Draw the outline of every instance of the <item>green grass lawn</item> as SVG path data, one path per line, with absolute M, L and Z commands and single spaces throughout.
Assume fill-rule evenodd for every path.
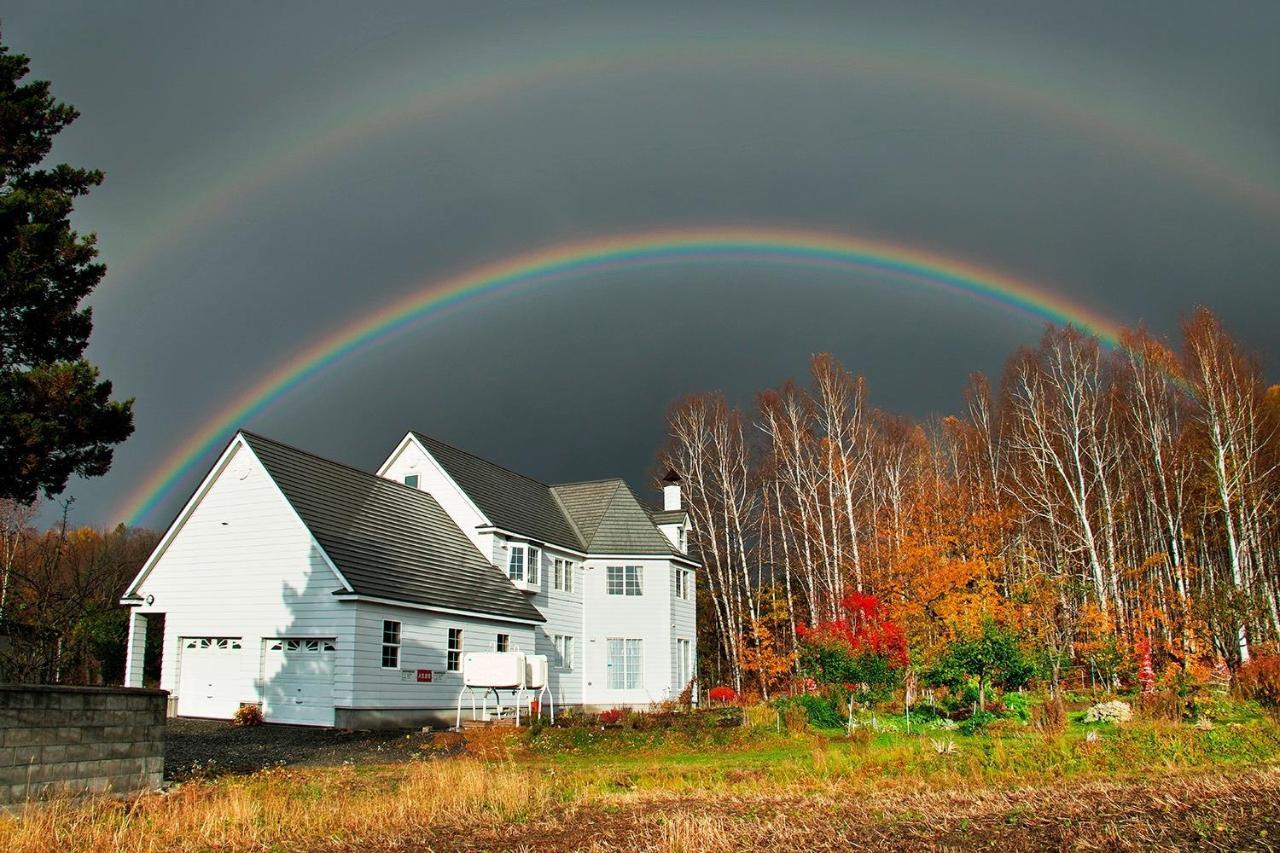
M 1280 727 L 1251 703 L 1223 703 L 1213 726 L 1202 729 L 1188 723 L 1137 720 L 1122 724 L 1083 723 L 1082 712 L 1073 713 L 1064 732 L 1049 734 L 1007 720 L 989 734 L 969 735 L 918 724 L 908 733 L 903 719 L 891 716 L 863 717 L 863 725 L 851 735 L 843 731 L 780 732 L 780 724 L 692 731 L 548 727 L 522 741 L 512 752 L 515 761 L 555 769 L 566 776 L 611 785 L 620 778 L 627 787 L 697 788 L 742 784 L 745 778 L 762 784 L 849 779 L 880 781 L 907 778 L 943 783 L 979 780 L 990 783 L 1014 779 L 1029 782 L 1083 775 L 1142 776 L 1177 770 L 1267 764 L 1280 761 Z

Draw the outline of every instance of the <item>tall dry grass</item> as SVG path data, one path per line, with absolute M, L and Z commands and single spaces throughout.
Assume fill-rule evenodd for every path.
M 410 837 L 420 840 L 443 827 L 520 823 L 545 810 L 553 801 L 551 786 L 543 775 L 510 765 L 462 759 L 418 764 L 394 769 L 393 773 L 360 773 L 349 767 L 314 770 L 271 770 L 240 779 L 190 782 L 167 794 L 143 796 L 127 802 L 100 799 L 80 802 L 67 800 L 31 804 L 18 814 L 0 818 L 0 851 L 82 850 L 164 850 L 272 848 L 301 849 L 354 846 L 392 846 Z
M 676 814 L 667 818 L 661 826 L 658 842 L 660 849 L 677 853 L 718 853 L 742 848 L 742 835 L 739 829 L 733 826 L 722 815 Z

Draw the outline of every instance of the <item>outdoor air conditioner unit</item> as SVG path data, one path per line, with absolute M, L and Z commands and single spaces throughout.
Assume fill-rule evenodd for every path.
M 465 687 L 509 689 L 519 689 L 525 687 L 526 671 L 526 656 L 521 652 L 490 652 L 472 653 L 464 655 L 463 676 Z
M 530 655 L 525 657 L 526 667 L 526 681 L 524 686 L 531 690 L 539 690 L 547 685 L 549 669 L 548 657 L 544 655 Z

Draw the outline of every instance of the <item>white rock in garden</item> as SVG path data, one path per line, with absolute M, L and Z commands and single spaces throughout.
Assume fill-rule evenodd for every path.
M 1132 719 L 1132 710 L 1129 704 L 1118 700 L 1114 700 L 1097 704 L 1088 709 L 1084 717 L 1085 722 L 1101 722 L 1110 723 L 1125 722 Z

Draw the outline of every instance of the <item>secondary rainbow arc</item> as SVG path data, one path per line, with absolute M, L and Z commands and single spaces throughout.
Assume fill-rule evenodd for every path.
M 218 409 L 200 429 L 175 448 L 150 477 L 129 495 L 121 516 L 131 525 L 144 520 L 205 455 L 229 438 L 235 429 L 289 393 L 344 360 L 431 320 L 489 297 L 520 289 L 565 283 L 610 270 L 686 264 L 728 263 L 838 269 L 906 283 L 977 299 L 1043 322 L 1076 325 L 1112 348 L 1118 343 L 1120 328 L 1115 322 L 1049 289 L 982 266 L 915 247 L 844 234 L 777 228 L 732 227 L 647 231 L 554 245 L 415 286 L 410 292 L 342 326 L 300 350 Z
M 1234 154 L 1184 142 L 1194 129 L 1143 124 L 1136 106 L 1086 98 L 1049 80 L 1031 78 L 1020 69 L 985 69 L 981 64 L 947 60 L 927 50 L 907 52 L 867 44 L 848 49 L 810 34 L 801 45 L 739 38 L 706 43 L 619 46 L 606 51 L 596 47 L 574 55 L 536 55 L 489 67 L 466 69 L 420 86 L 394 77 L 370 89 L 374 94 L 314 123 L 267 141 L 234 170 L 208 182 L 157 219 L 158 224 L 135 246 L 117 256 L 108 284 L 128 278 L 162 250 L 235 209 L 255 193 L 320 166 L 343 153 L 419 120 L 493 100 L 606 73 L 718 67 L 728 63 L 745 68 L 800 70 L 838 75 L 879 74 L 917 88 L 941 90 L 1011 108 L 1046 121 L 1098 136 L 1162 162 L 1174 170 L 1259 208 L 1270 221 L 1280 210 L 1280 194 L 1274 176 L 1241 167 Z

